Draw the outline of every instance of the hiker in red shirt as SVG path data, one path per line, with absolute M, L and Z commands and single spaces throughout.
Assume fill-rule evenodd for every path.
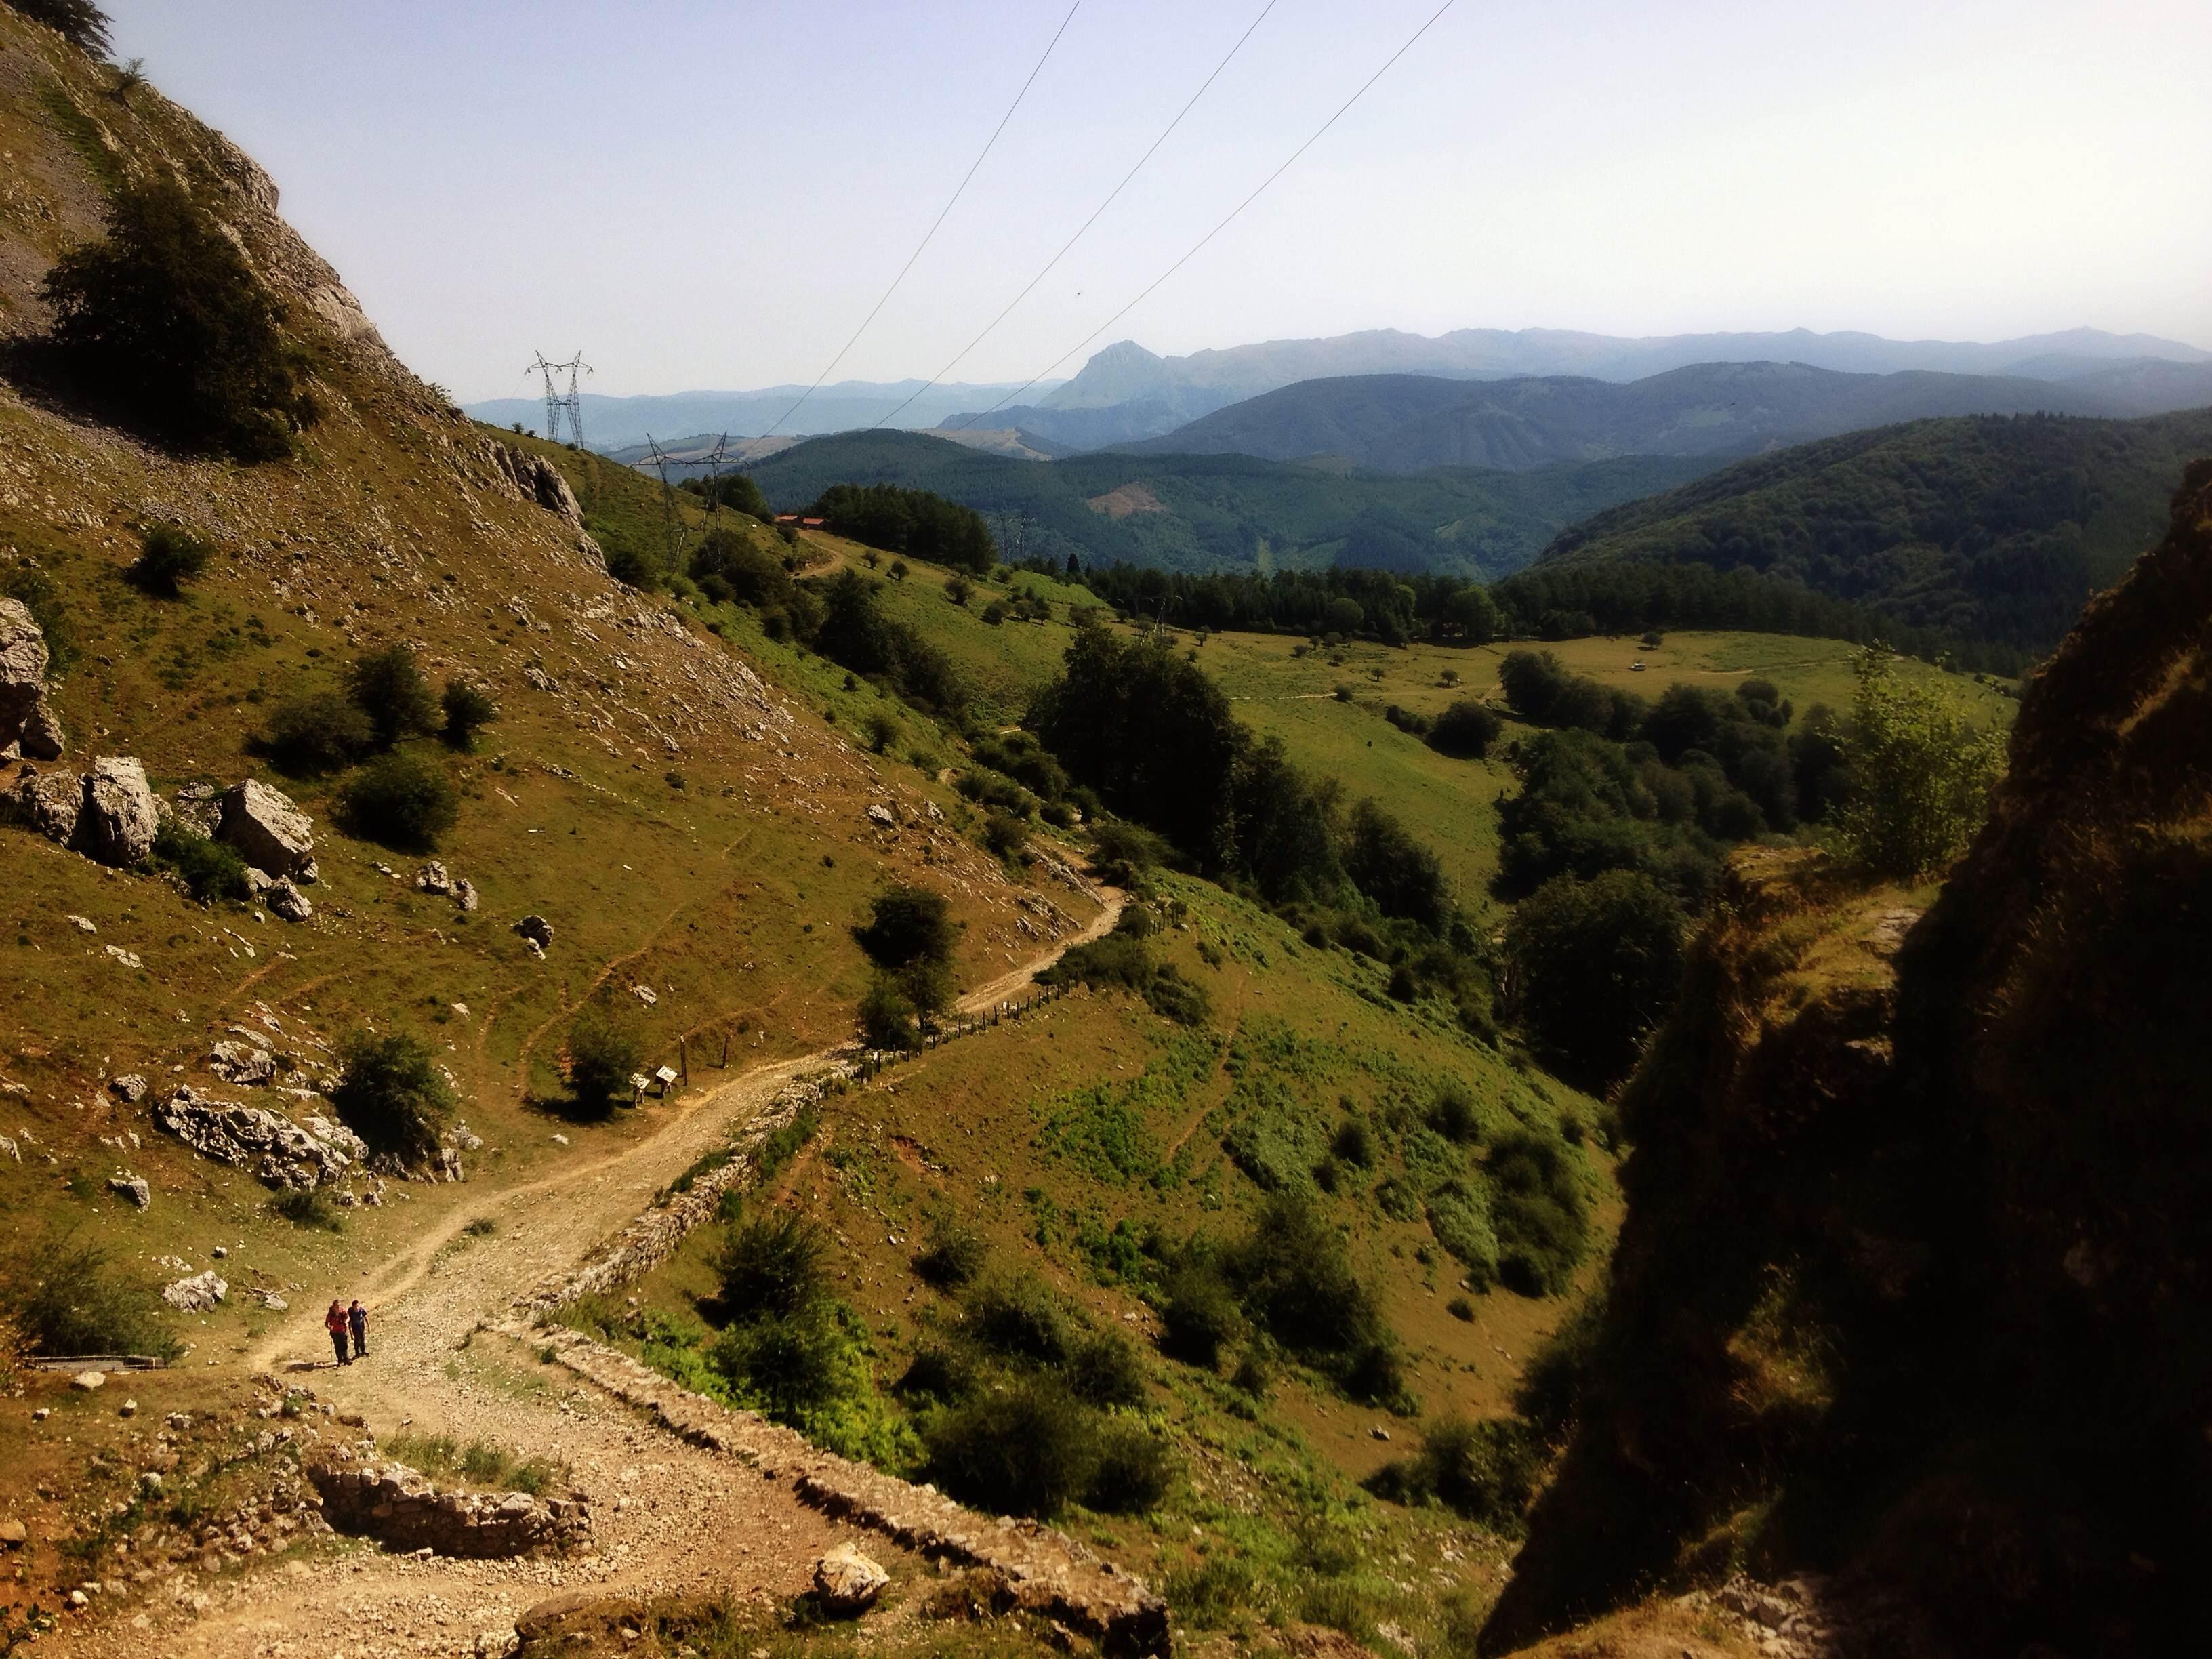
M 334 1345 L 337 1363 L 342 1365 L 350 1363 L 348 1353 L 349 1322 L 346 1310 L 339 1301 L 333 1299 L 325 1316 L 325 1327 Z

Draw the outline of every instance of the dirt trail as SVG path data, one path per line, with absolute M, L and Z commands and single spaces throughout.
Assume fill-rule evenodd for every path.
M 805 1589 L 814 1560 L 832 1544 L 848 1537 L 884 1560 L 896 1553 L 880 1537 L 856 1533 L 813 1510 L 739 1461 L 684 1443 L 610 1396 L 540 1361 L 526 1346 L 483 1330 L 522 1295 L 647 1207 L 663 1186 L 768 1104 L 788 1079 L 836 1057 L 827 1050 L 761 1066 L 665 1110 L 643 1141 L 466 1203 L 345 1287 L 373 1308 L 367 1361 L 341 1369 L 331 1364 L 316 1296 L 253 1351 L 246 1364 L 307 1383 L 340 1412 L 361 1413 L 382 1437 L 408 1426 L 565 1459 L 593 1504 L 597 1554 L 553 1560 L 481 1562 L 359 1554 L 257 1570 L 226 1583 L 179 1575 L 134 1623 L 58 1634 L 57 1651 L 143 1656 L 151 1631 L 163 1654 L 262 1659 L 311 1655 L 472 1654 L 477 1632 L 506 1628 L 524 1607 L 561 1588 L 647 1595 L 716 1589 L 786 1597 Z M 1105 890 L 1103 912 L 1079 933 L 962 999 L 963 1011 L 978 1012 L 1013 994 L 1070 948 L 1109 932 L 1123 907 L 1121 894 Z M 479 1218 L 495 1224 L 488 1236 L 465 1231 Z

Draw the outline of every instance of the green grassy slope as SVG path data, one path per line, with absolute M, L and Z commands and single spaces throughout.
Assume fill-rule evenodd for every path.
M 1649 559 L 1764 570 L 1912 624 L 2042 651 L 2057 642 L 2090 592 L 2111 583 L 2163 530 L 2168 497 L 2186 459 L 2212 447 L 2212 410 L 2122 422 L 2032 417 L 1936 420 L 1823 441 L 1737 465 L 1662 495 L 1599 512 L 1547 546 L 1542 562 Z
M 1008 555 L 1133 562 L 1181 570 L 1304 568 L 1343 562 L 1492 576 L 1519 568 L 1559 529 L 1595 511 L 1694 478 L 1709 463 L 1644 457 L 1511 473 L 1461 468 L 1400 478 L 1228 456 L 1081 455 L 1044 465 L 989 456 L 922 434 L 864 433 L 810 441 L 750 469 L 769 499 L 786 510 L 806 504 L 831 483 L 887 482 L 931 489 L 992 514 L 1027 515 L 1027 543 Z

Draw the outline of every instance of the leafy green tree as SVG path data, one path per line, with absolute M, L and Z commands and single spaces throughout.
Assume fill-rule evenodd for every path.
M 174 179 L 161 175 L 119 191 L 109 205 L 106 237 L 64 253 L 44 281 L 42 293 L 55 315 L 50 340 L 63 368 L 88 392 L 114 404 L 173 442 L 222 450 L 246 462 L 282 458 L 292 451 L 292 433 L 316 418 L 304 355 L 284 337 L 279 305 L 221 227 Z
M 310 775 L 337 770 L 348 765 L 371 746 L 375 733 L 368 718 L 352 701 L 331 690 L 298 694 L 278 704 L 272 713 L 262 742 L 280 768 L 292 775 Z
M 634 1029 L 595 1006 L 586 1006 L 572 1023 L 567 1037 L 570 1089 L 580 1106 L 591 1110 L 605 1110 L 616 1099 L 629 1097 L 632 1078 L 642 1069 L 644 1048 Z
M 363 1031 L 348 1039 L 340 1048 L 341 1078 L 330 1097 L 342 1121 L 374 1152 L 393 1153 L 410 1164 L 428 1161 L 438 1151 L 440 1132 L 454 1110 L 455 1100 L 426 1046 L 412 1036 L 398 1033 L 380 1035 Z
M 1431 747 L 1443 754 L 1462 758 L 1484 759 L 1502 730 L 1503 723 L 1499 716 L 1479 701 L 1462 699 L 1453 702 L 1432 723 L 1426 739 Z
M 459 678 L 447 680 L 440 700 L 444 719 L 441 734 L 448 746 L 465 751 L 472 750 L 478 730 L 498 719 L 498 709 L 490 696 L 480 688 Z
M 1566 874 L 1546 882 L 1516 910 L 1506 931 L 1504 951 L 1510 967 L 1509 1002 L 1539 1048 L 1564 1076 L 1601 1088 L 1625 1075 L 1633 1064 L 1644 1035 L 1670 1005 L 1680 978 L 1685 920 L 1680 903 L 1646 872 L 1614 868 L 1585 881 Z
M 1852 785 L 1838 816 L 1838 835 L 1848 856 L 1877 874 L 1905 881 L 1940 868 L 1965 848 L 1986 817 L 1989 793 L 2002 767 L 2002 746 L 1995 734 L 1978 731 L 1930 685 L 1913 683 L 1897 672 L 1887 650 L 1872 646 L 1859 655 L 1851 727 L 1845 746 Z
M 437 731 L 442 722 L 439 702 L 420 669 L 411 649 L 404 644 L 397 644 L 356 659 L 349 676 L 349 696 L 370 721 L 378 746 L 389 748 L 403 738 Z

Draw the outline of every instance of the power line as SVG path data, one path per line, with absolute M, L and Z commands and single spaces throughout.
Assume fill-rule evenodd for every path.
M 1060 263 L 1137 175 L 1221 74 L 1279 0 L 1268 1 L 1191 97 L 1121 180 L 1046 264 L 967 345 L 900 405 L 874 423 L 874 428 L 886 426 L 929 388 L 939 383 L 985 339 Z
M 1455 0 L 1443 0 L 1443 3 L 1295 151 L 1194 245 L 1136 296 L 1046 368 L 992 405 L 963 422 L 960 430 L 970 428 L 975 422 L 1005 406 L 1050 374 L 1127 315 L 1219 234 L 1346 113 L 1352 106 L 1450 9 Z
M 1083 2 L 1076 0 L 997 126 L 912 254 L 848 342 L 813 384 L 760 436 L 772 436 L 829 378 L 896 290 L 960 198 L 1018 107 Z

